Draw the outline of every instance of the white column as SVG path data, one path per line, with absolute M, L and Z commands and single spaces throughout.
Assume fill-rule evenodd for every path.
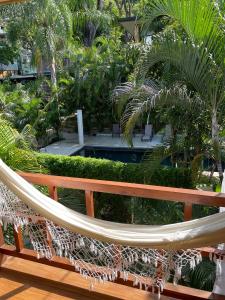
M 83 117 L 82 110 L 77 110 L 77 118 L 78 130 L 79 144 L 82 145 L 84 144 L 84 137 L 83 122 Z

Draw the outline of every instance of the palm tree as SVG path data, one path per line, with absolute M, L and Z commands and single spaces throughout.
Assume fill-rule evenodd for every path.
M 149 70 L 157 64 L 164 62 L 174 66 L 179 75 L 179 80 L 180 84 L 188 85 L 189 89 L 197 95 L 205 105 L 205 112 L 209 111 L 211 118 L 211 140 L 214 151 L 215 159 L 220 178 L 222 181 L 221 146 L 220 148 L 218 113 L 224 100 L 225 80 L 224 43 L 225 42 L 224 27 L 225 23 L 222 17 L 222 12 L 220 7 L 216 1 L 208 0 L 153 0 L 148 5 L 145 17 L 145 28 L 151 25 L 154 20 L 162 17 L 174 22 L 175 26 L 169 26 L 162 32 L 153 37 L 153 45 L 144 49 L 136 69 L 135 76 L 134 85 L 136 89 L 144 84 L 149 75 Z M 136 96 L 137 107 L 132 109 L 126 125 L 129 129 L 131 123 L 130 119 L 134 120 L 141 111 L 152 108 L 156 103 L 156 100 L 168 98 L 168 94 L 173 98 L 173 90 L 169 89 L 168 93 L 157 90 L 152 92 L 146 97 L 140 97 Z
M 0 15 L 6 19 L 8 37 L 12 44 L 19 43 L 21 47 L 32 51 L 34 64 L 38 67 L 39 73 L 42 73 L 46 63 L 49 67 L 51 72 L 51 79 L 53 87 L 57 87 L 56 74 L 56 63 L 62 62 L 63 58 L 68 57 L 73 50 L 73 41 L 82 38 L 86 47 L 91 47 L 98 29 L 103 30 L 109 27 L 111 19 L 110 15 L 104 10 L 104 1 L 88 0 L 31 0 L 24 4 L 16 5 L 6 5 L 1 7 L 0 11 Z
M 37 160 L 35 153 L 32 151 L 32 147 L 35 146 L 35 140 L 32 129 L 29 125 L 25 126 L 21 133 L 20 133 L 15 129 L 13 127 L 8 121 L 1 117 L 0 118 L 0 158 L 13 169 L 18 170 L 34 172 L 38 172 L 45 171 L 41 167 Z
M 97 31 L 105 31 L 109 29 L 109 25 L 111 22 L 111 16 L 104 7 L 104 0 L 75 0 L 77 1 L 72 0 L 68 0 L 69 2 L 69 6 L 72 12 L 73 18 L 73 35 L 74 39 L 81 38 L 85 47 L 89 48 L 93 46 L 94 40 L 97 34 Z
M 7 27 L 8 38 L 13 43 L 20 43 L 22 47 L 32 50 L 33 56 L 33 61 L 36 66 L 38 66 L 39 72 L 43 73 L 44 63 L 47 63 L 51 72 L 51 80 L 53 87 L 57 87 L 56 70 L 56 65 L 57 59 L 59 60 L 61 52 L 68 48 L 69 39 L 70 39 L 72 31 L 72 15 L 68 5 L 68 1 L 52 0 L 34 0 L 23 4 L 11 6 L 12 5 L 1 7 L 1 17 L 8 18 Z

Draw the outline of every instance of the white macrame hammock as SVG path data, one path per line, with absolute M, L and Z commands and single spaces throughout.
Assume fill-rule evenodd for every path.
M 56 254 L 69 259 L 77 271 L 90 280 L 90 288 L 94 286 L 95 282 L 113 281 L 120 278 L 128 281 L 128 277 L 134 281 L 134 285 L 147 289 L 151 286 L 154 292 L 156 288 L 159 294 L 167 281 L 173 276 L 175 284 L 180 278 L 182 273 L 182 268 L 188 265 L 192 268 L 201 261 L 201 254 L 197 248 L 225 242 L 225 212 L 216 214 L 211 216 L 183 223 L 159 226 L 121 224 L 95 219 L 78 213 L 47 197 L 13 171 L 0 160 L 0 220 L 4 226 L 11 224 L 17 227 L 22 226 L 29 236 L 34 249 L 39 257 L 50 259 Z M 49 235 L 52 244 L 49 244 Z

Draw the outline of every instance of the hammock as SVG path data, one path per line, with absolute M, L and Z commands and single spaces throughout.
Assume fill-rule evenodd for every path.
M 134 284 L 147 289 L 151 286 L 161 292 L 165 283 L 173 274 L 175 283 L 180 279 L 183 267 L 188 265 L 192 268 L 201 261 L 201 254 L 196 248 L 225 242 L 225 212 L 200 219 L 177 224 L 158 226 L 151 226 L 120 224 L 91 218 L 76 212 L 47 197 L 13 171 L 0 160 L 0 219 L 3 225 L 11 224 L 17 227 L 21 226 L 29 235 L 31 242 L 39 257 L 51 259 L 54 254 L 67 258 L 83 276 L 90 278 L 92 288 L 95 282 L 113 281 L 121 276 L 125 281 L 130 277 L 134 280 Z M 49 236 L 50 234 L 51 245 L 49 244 Z

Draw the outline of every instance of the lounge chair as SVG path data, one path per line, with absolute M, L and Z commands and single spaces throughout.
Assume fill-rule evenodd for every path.
M 172 126 L 169 124 L 167 124 L 165 128 L 165 134 L 163 138 L 163 141 L 166 142 L 170 141 L 172 137 Z
M 150 141 L 152 140 L 153 132 L 153 128 L 152 124 L 147 124 L 146 126 L 145 124 L 145 129 L 144 134 L 141 139 L 141 141 Z
M 116 124 L 113 124 L 112 131 L 112 137 L 117 136 L 121 137 L 120 136 L 121 132 L 120 126 L 117 122 Z

